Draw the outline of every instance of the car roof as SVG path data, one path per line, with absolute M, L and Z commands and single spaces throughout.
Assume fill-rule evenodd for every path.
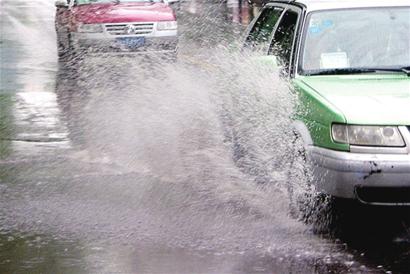
M 389 1 L 383 0 L 297 0 L 293 1 L 277 0 L 272 1 L 268 1 L 271 3 L 292 3 L 302 5 L 306 7 L 307 11 L 327 10 L 332 9 L 358 8 L 373 7 L 396 7 L 405 6 L 410 7 L 410 0 L 387 0 Z

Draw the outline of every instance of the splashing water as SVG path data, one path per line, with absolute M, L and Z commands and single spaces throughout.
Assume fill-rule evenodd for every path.
M 221 250 L 234 243 L 235 247 L 250 246 L 267 241 L 286 246 L 289 239 L 279 244 L 283 231 L 299 231 L 300 235 L 304 234 L 305 227 L 288 217 L 287 176 L 289 165 L 286 157 L 292 145 L 289 133 L 294 100 L 285 82 L 279 79 L 277 72 L 256 62 L 254 57 L 230 52 L 223 48 L 212 49 L 212 57 L 192 60 L 181 57 L 177 63 L 168 63 L 154 58 L 141 65 L 141 60 L 136 58 L 117 58 L 85 57 L 79 69 L 77 78 L 64 84 L 56 90 L 61 106 L 71 106 L 64 111 L 75 152 L 70 156 L 77 160 L 103 163 L 113 167 L 120 174 L 135 174 L 122 183 L 116 176 L 102 178 L 97 184 L 81 182 L 80 189 L 77 184 L 62 195 L 68 200 L 80 196 L 81 201 L 70 216 L 76 219 L 85 217 L 98 223 L 108 217 L 108 226 L 119 223 L 132 227 L 136 217 L 129 218 L 129 210 L 143 211 L 137 219 L 156 219 L 146 227 L 156 237 L 165 231 L 154 231 L 160 226 L 168 231 L 161 236 L 178 245 L 187 244 Z M 251 155 L 239 169 L 233 158 L 235 148 L 232 136 L 233 130 L 246 137 L 241 141 Z M 124 210 L 120 223 L 114 213 Z M 261 182 L 258 176 L 263 172 L 265 181 Z M 60 192 L 56 189 L 44 191 L 48 195 L 54 191 Z M 261 236 L 261 229 L 267 229 L 267 233 Z M 99 205 L 90 205 L 90 199 Z M 248 172 L 251 166 L 255 166 L 252 172 Z M 216 235 L 225 235 L 223 239 Z
M 153 243 L 159 243 L 168 247 L 206 251 L 216 254 L 243 254 L 247 252 L 270 256 L 296 254 L 311 258 L 330 252 L 320 239 L 311 236 L 304 225 L 289 217 L 289 200 L 287 191 L 288 175 L 296 167 L 291 165 L 293 148 L 290 124 L 296 101 L 287 84 L 274 69 L 261 65 L 255 56 L 233 50 L 228 45 L 233 43 L 220 36 L 213 37 L 218 41 L 218 46 L 196 49 L 187 32 L 182 37 L 179 60 L 173 64 L 154 57 L 84 56 L 73 66 L 60 65 L 56 87 L 57 103 L 68 132 L 71 149 L 55 153 L 68 154 L 14 169 L 7 180 L 13 183 L 2 185 L 1 214 L 2 232 L 17 231 L 51 235 L 54 240 L 75 239 L 91 250 L 119 245 L 136 246 Z M 194 25 L 200 34 L 207 33 L 210 27 L 202 21 L 201 25 Z M 124 270 L 121 266 L 112 266 L 109 271 Z

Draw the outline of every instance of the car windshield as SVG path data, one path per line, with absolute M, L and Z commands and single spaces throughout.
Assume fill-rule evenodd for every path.
M 118 3 L 122 3 L 139 2 L 162 2 L 162 0 L 77 0 L 77 4 L 79 5 L 90 4 L 109 3 L 111 2 Z
M 311 74 L 343 70 L 374 69 L 398 69 L 410 66 L 410 7 L 396 7 L 392 8 L 374 8 L 339 10 L 314 12 L 309 15 L 305 29 L 303 49 L 301 53 L 300 70 L 301 74 Z

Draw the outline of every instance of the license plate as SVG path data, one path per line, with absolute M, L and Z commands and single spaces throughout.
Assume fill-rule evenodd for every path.
M 120 38 L 117 38 L 117 43 L 119 43 L 121 45 L 131 49 L 138 48 L 144 46 L 145 42 L 145 37 L 124 37 Z

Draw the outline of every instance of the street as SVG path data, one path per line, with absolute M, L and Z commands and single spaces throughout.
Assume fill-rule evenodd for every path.
M 234 2 L 200 1 L 184 1 L 178 14 L 179 44 L 178 61 L 169 62 L 152 57 L 127 55 L 88 55 L 74 68 L 58 60 L 54 22 L 55 8 L 53 0 L 1 0 L 0 159 L 0 273 L 408 273 L 410 268 L 410 235 L 407 223 L 397 223 L 389 208 L 384 211 L 367 210 L 357 224 L 357 232 L 334 236 L 318 234 L 308 225 L 290 216 L 285 182 L 288 172 L 287 168 L 267 165 L 285 158 L 291 143 L 286 141 L 285 129 L 295 104 L 284 80 L 274 71 L 255 68 L 252 62 L 232 53 L 251 17 L 251 8 L 245 3 L 240 14 Z M 231 123 L 251 124 L 260 137 L 254 141 L 268 153 L 257 152 L 257 168 L 270 171 L 261 178 L 243 172 L 233 162 L 221 115 L 221 109 L 229 108 L 230 94 L 235 94 L 244 114 Z M 262 179 L 270 184 L 259 183 Z

